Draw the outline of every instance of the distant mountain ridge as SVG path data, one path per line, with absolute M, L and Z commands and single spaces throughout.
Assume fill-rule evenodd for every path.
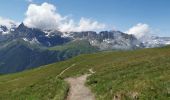
M 8 34 L 1 34 L 0 37 L 0 41 L 3 41 L 17 39 L 19 38 L 29 42 L 31 43 L 35 43 L 43 46 L 50 47 L 67 43 L 74 40 L 88 40 L 89 42 L 92 46 L 96 46 L 100 48 L 102 50 L 122 49 L 132 49 L 140 47 L 141 49 L 142 45 L 133 35 L 129 35 L 119 31 L 103 31 L 98 33 L 93 31 L 77 32 L 63 33 L 56 30 L 42 30 L 34 28 L 29 28 L 22 23 L 19 26 L 11 31 L 8 32 Z
M 170 43 L 170 38 L 166 37 L 166 39 L 162 37 L 155 37 L 145 38 L 148 39 L 144 42 L 140 40 L 139 40 L 133 35 L 127 34 L 120 31 L 102 31 L 98 33 L 94 31 L 74 32 L 62 32 L 55 30 L 42 30 L 35 28 L 30 28 L 24 25 L 24 23 L 21 23 L 17 28 L 15 24 L 14 26 L 12 23 L 11 29 L 9 29 L 5 26 L 0 25 L 0 41 L 3 41 L 17 39 L 19 38 L 31 43 L 35 43 L 43 46 L 50 47 L 60 45 L 62 45 L 71 41 L 78 40 L 88 40 L 89 42 L 92 46 L 96 46 L 103 50 L 121 49 L 126 50 L 140 48 L 144 48 L 157 47 L 166 45 Z

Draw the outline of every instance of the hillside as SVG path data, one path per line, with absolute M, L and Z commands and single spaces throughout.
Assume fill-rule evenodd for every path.
M 48 48 L 49 50 L 60 51 L 66 51 L 72 53 L 79 52 L 81 55 L 82 50 L 84 53 L 94 52 L 99 51 L 99 48 L 92 46 L 91 46 L 89 42 L 85 40 L 74 40 L 76 41 L 72 41 L 63 45 L 59 46 L 56 46 Z M 75 52 L 72 52 L 73 51 Z
M 48 99 L 63 100 L 67 94 L 68 88 L 68 84 L 63 79 L 74 76 L 79 76 L 89 72 L 87 71 L 92 68 L 96 72 L 88 77 L 86 84 L 92 91 L 95 95 L 97 100 L 111 100 L 114 98 L 118 98 L 122 100 L 130 100 L 134 99 L 147 100 L 166 100 L 170 99 L 170 46 L 167 47 L 150 49 L 146 49 L 133 51 L 125 51 L 117 52 L 119 51 L 111 52 L 104 52 L 93 54 L 88 54 L 79 56 L 66 61 L 52 64 L 35 69 L 19 73 L 6 75 L 1 75 L 0 78 L 0 94 L 0 99 L 11 100 L 18 100 L 18 99 L 22 100 L 26 99 L 37 100 L 46 100 Z M 58 77 L 61 72 L 69 67 L 69 69 L 65 71 L 62 75 Z
M 0 73 L 9 73 L 18 72 L 23 70 L 37 67 L 43 65 L 58 61 L 59 61 L 57 57 L 58 56 L 58 52 L 53 52 L 43 49 L 39 48 L 35 45 L 32 45 L 28 43 L 23 41 L 24 40 L 16 40 L 4 44 L 0 50 Z
M 98 49 L 92 46 L 86 41 L 77 41 L 65 44 L 65 45 L 48 48 L 40 46 L 41 45 L 32 44 L 28 42 L 21 39 L 16 39 L 18 40 L 8 41 L 4 43 L 1 42 L 0 51 L 0 73 L 7 74 L 5 73 L 10 73 L 19 72 L 24 70 L 38 67 L 44 65 L 56 62 L 65 60 L 72 57 L 76 56 L 80 54 L 90 53 L 98 51 Z

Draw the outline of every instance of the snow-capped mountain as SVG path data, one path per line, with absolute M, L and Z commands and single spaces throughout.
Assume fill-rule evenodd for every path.
M 69 42 L 70 41 L 69 38 L 65 38 L 61 37 L 61 33 L 57 31 L 50 31 L 50 33 L 46 33 L 43 31 L 39 29 L 33 28 L 29 28 L 22 23 L 19 26 L 11 31 L 11 30 L 6 32 L 9 32 L 6 34 L 0 34 L 0 40 L 3 41 L 17 39 L 19 38 L 31 43 L 39 43 L 40 45 L 47 46 L 51 46 L 60 45 L 66 42 Z
M 155 36 L 149 37 L 144 37 L 144 39 L 138 39 L 133 35 L 127 34 L 120 31 L 102 31 L 98 33 L 93 31 L 77 32 L 73 32 L 65 33 L 55 30 L 42 30 L 34 28 L 30 28 L 21 23 L 17 28 L 15 24 L 11 24 L 11 26 L 10 28 L 6 26 L 0 26 L 0 40 L 1 42 L 6 41 L 17 39 L 22 39 L 25 41 L 30 43 L 31 44 L 36 44 L 48 47 L 56 46 L 57 45 L 61 45 L 67 43 L 71 41 L 78 40 L 86 40 L 93 46 L 100 48 L 100 50 L 104 50 L 121 49 L 126 50 L 140 48 L 145 48 L 158 47 L 170 44 L 170 38 L 164 37 L 153 37 Z

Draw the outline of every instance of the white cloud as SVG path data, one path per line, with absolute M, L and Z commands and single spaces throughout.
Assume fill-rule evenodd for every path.
M 93 21 L 90 19 L 85 18 L 81 18 L 81 19 L 78 26 L 78 31 L 82 31 L 83 30 L 84 31 L 89 30 L 102 29 L 106 27 L 106 25 L 98 22 L 97 21 Z
M 64 16 L 63 18 L 60 14 L 56 13 L 56 7 L 52 5 L 47 3 L 43 3 L 42 5 L 30 4 L 26 13 L 26 17 L 24 21 L 25 22 L 23 23 L 29 27 L 35 28 L 46 29 L 53 29 L 57 28 L 60 23 L 64 20 Z
M 5 18 L 1 17 L 0 18 L 0 25 L 5 26 L 9 29 L 16 26 L 17 24 L 18 26 L 18 23 L 10 19 Z
M 138 23 L 138 24 L 129 29 L 126 33 L 135 35 L 137 38 L 142 38 L 142 37 L 151 33 L 151 30 L 150 26 L 146 24 Z
M 67 21 L 69 22 L 63 24 L 59 27 L 60 31 L 66 32 L 67 31 L 78 31 L 76 32 L 83 31 L 94 31 L 103 29 L 107 26 L 104 24 L 100 23 L 96 21 L 92 21 L 91 19 L 84 18 L 82 17 L 79 22 L 80 23 L 76 23 L 72 20 Z
M 91 19 L 83 18 L 82 17 L 78 23 L 77 23 L 72 19 L 68 18 L 67 16 L 63 16 L 56 11 L 56 7 L 53 5 L 48 3 L 44 3 L 40 5 L 34 4 L 30 4 L 26 13 L 26 17 L 24 21 L 24 24 L 28 26 L 28 27 L 44 29 L 58 29 L 58 30 L 66 32 L 67 31 L 84 31 L 97 30 L 104 29 L 105 27 L 105 25 L 100 23 L 96 21 L 92 21 Z

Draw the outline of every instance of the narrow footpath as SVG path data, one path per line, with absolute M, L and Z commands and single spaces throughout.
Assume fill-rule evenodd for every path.
M 85 84 L 87 77 L 94 73 L 92 70 L 93 69 L 88 70 L 92 73 L 91 74 L 87 74 L 77 77 L 69 78 L 65 79 L 66 83 L 67 81 L 70 86 L 68 94 L 66 100 L 95 100 L 95 96 L 94 95 L 89 88 L 85 86 Z

